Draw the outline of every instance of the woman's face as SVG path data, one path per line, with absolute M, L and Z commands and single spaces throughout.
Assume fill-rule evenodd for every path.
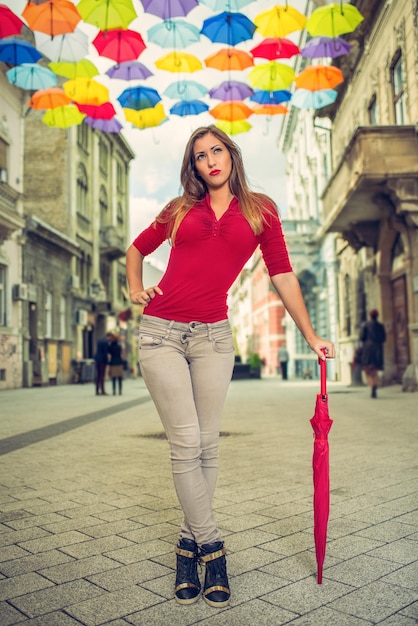
M 225 144 L 216 138 L 212 133 L 208 133 L 195 141 L 193 149 L 195 168 L 200 177 L 206 184 L 209 189 L 217 189 L 228 183 L 229 178 L 232 170 L 232 161 L 230 153 Z

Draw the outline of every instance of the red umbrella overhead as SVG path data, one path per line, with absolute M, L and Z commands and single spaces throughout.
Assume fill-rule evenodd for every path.
M 112 118 L 116 115 L 116 111 L 112 103 L 110 101 L 99 105 L 83 104 L 75 103 L 80 111 L 90 118 L 97 119 L 104 119 L 108 120 Z
M 255 57 L 260 58 L 264 58 L 269 60 L 273 60 L 281 58 L 290 58 L 300 53 L 299 47 L 289 39 L 276 37 L 269 37 L 271 38 L 266 38 L 256 46 L 250 50 L 251 54 Z
M 136 60 L 146 47 L 146 46 L 141 36 L 137 31 L 118 29 L 113 30 L 101 31 L 92 42 L 100 55 L 114 60 L 118 63 L 129 61 Z
M 3 4 L 0 4 L 0 39 L 16 35 L 20 33 L 24 25 L 23 21 L 14 13 L 12 12 L 10 8 Z
M 314 495 L 313 501 L 314 509 L 314 534 L 317 565 L 317 583 L 322 584 L 322 572 L 326 549 L 327 530 L 329 514 L 330 500 L 329 454 L 328 434 L 334 421 L 329 418 L 328 405 L 328 396 L 326 390 L 326 360 L 320 359 L 320 393 L 316 397 L 315 413 L 310 421 L 314 434 L 314 447 L 312 463 L 313 471 Z

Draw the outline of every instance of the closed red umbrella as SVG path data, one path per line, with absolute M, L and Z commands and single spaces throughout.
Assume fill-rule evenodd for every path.
M 314 432 L 314 447 L 312 463 L 313 469 L 314 496 L 313 500 L 314 514 L 314 534 L 317 565 L 317 583 L 322 584 L 322 572 L 326 549 L 327 530 L 330 504 L 329 450 L 328 435 L 333 422 L 329 417 L 328 406 L 328 396 L 326 390 L 326 360 L 320 359 L 320 393 L 316 397 L 315 413 L 310 422 Z

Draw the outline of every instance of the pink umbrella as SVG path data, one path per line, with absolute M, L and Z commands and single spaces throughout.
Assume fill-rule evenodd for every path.
M 326 392 L 326 361 L 320 358 L 320 393 L 316 397 L 315 413 L 310 422 L 314 432 L 314 447 L 312 463 L 313 469 L 314 497 L 313 501 L 314 509 L 314 533 L 317 567 L 317 583 L 322 584 L 322 572 L 326 549 L 327 529 L 329 514 L 330 499 L 329 454 L 328 434 L 333 422 L 329 417 L 328 408 L 328 396 Z
M 95 47 L 101 56 L 112 59 L 119 63 L 126 61 L 136 60 L 146 47 L 141 35 L 138 32 L 130 30 L 114 29 L 116 30 L 100 31 L 92 42 Z

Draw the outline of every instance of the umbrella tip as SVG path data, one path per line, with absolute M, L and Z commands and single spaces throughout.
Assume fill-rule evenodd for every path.
M 317 584 L 322 584 L 322 566 L 318 566 L 317 577 Z

